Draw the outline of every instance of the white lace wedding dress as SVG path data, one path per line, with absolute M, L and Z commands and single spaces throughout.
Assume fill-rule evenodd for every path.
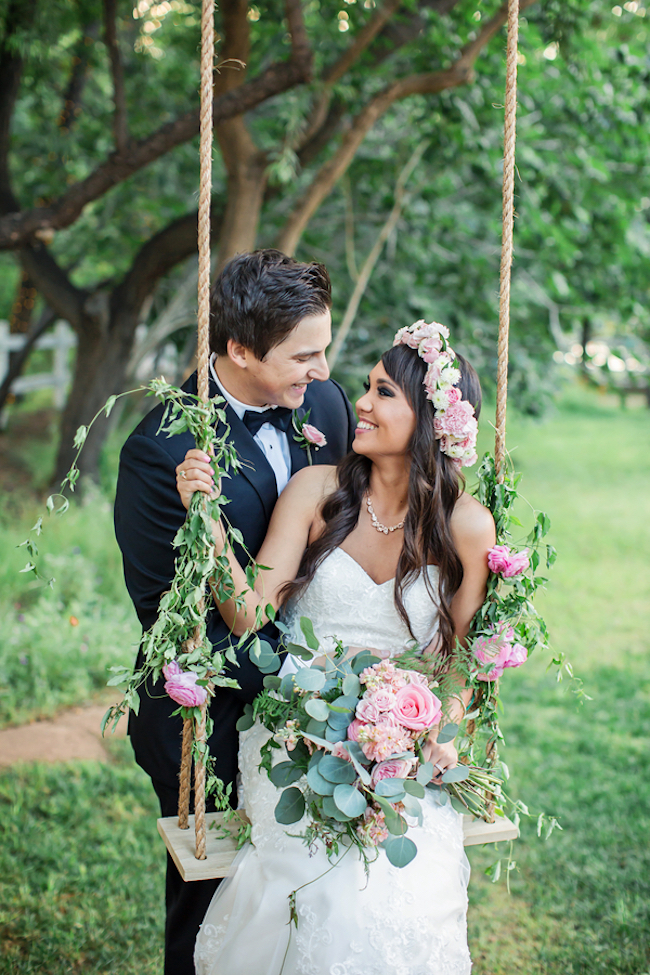
M 371 865 L 368 881 L 355 847 L 348 850 L 333 870 L 322 847 L 311 858 L 302 840 L 288 835 L 301 833 L 308 820 L 285 828 L 276 822 L 273 811 L 280 795 L 265 772 L 258 772 L 259 750 L 270 733 L 258 724 L 241 736 L 239 758 L 245 807 L 252 824 L 252 841 L 236 857 L 231 876 L 220 885 L 208 910 L 197 939 L 195 958 L 197 975 L 468 975 L 471 967 L 466 934 L 467 887 L 470 868 L 463 848 L 462 819 L 447 802 L 444 806 L 430 789 L 423 803 L 423 824 L 408 830 L 418 848 L 417 856 L 405 868 L 392 867 L 382 850 Z M 411 639 L 393 604 L 393 580 L 378 586 L 348 554 L 337 548 L 323 561 L 306 593 L 285 614 L 294 642 L 302 643 L 298 617 L 309 616 L 323 647 L 333 646 L 337 636 L 347 645 L 373 647 L 387 656 L 402 649 Z M 427 645 L 437 627 L 437 612 L 421 577 L 407 591 L 405 602 L 414 634 L 421 645 Z M 289 895 L 296 889 L 297 928 L 289 923 Z M 435 567 L 428 568 L 436 589 Z M 278 761 L 287 760 L 283 750 L 278 752 Z

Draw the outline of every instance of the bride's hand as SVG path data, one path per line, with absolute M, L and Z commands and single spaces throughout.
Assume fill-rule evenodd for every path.
M 458 764 L 458 753 L 452 741 L 440 745 L 435 739 L 429 737 L 425 743 L 422 749 L 424 761 L 430 761 L 434 766 L 434 775 L 432 780 L 437 786 L 441 784 L 443 772 L 453 768 Z
M 201 491 L 213 497 L 217 497 L 218 484 L 215 491 L 214 474 L 210 462 L 209 456 L 203 451 L 193 448 L 188 450 L 183 461 L 176 468 L 176 479 L 177 489 L 184 507 L 188 510 L 193 493 Z

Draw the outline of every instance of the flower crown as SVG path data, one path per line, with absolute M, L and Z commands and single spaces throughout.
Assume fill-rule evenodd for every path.
M 403 344 L 415 350 L 428 366 L 423 382 L 427 397 L 435 407 L 434 426 L 435 437 L 439 440 L 442 452 L 459 462 L 459 466 L 471 466 L 477 461 L 476 446 L 478 426 L 472 405 L 462 398 L 461 391 L 456 387 L 461 377 L 455 353 L 448 343 L 449 331 L 446 326 L 434 322 L 428 323 L 421 320 L 410 326 L 401 328 L 395 335 L 393 346 Z

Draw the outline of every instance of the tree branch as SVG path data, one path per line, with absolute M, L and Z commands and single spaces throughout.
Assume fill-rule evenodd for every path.
M 14 0 L 9 5 L 4 18 L 4 35 L 0 44 L 0 214 L 19 207 L 12 191 L 8 160 L 11 123 L 21 81 L 23 66 L 23 59 L 17 46 L 11 43 L 26 21 L 33 18 L 35 0 L 24 3 L 19 0 Z
M 336 61 L 324 72 L 322 80 L 323 88 L 314 106 L 307 126 L 300 136 L 298 151 L 304 150 L 328 119 L 332 87 L 347 72 L 363 53 L 399 7 L 403 0 L 385 0 L 384 4 L 377 10 L 356 36 L 354 40 Z
M 161 127 L 149 136 L 130 144 L 124 153 L 114 153 L 102 163 L 85 179 L 76 184 L 48 206 L 23 212 L 10 212 L 5 208 L 6 216 L 0 218 L 0 250 L 17 249 L 39 232 L 62 229 L 74 223 L 86 205 L 102 196 L 113 187 L 174 148 L 197 135 L 199 130 L 199 109 L 192 111 Z M 261 103 L 305 81 L 309 76 L 310 65 L 292 58 L 288 61 L 272 64 L 257 77 L 248 81 L 235 90 L 226 92 L 214 101 L 214 123 L 246 113 Z
M 56 315 L 53 310 L 46 306 L 39 318 L 32 326 L 26 335 L 23 347 L 12 356 L 12 361 L 9 369 L 0 387 L 0 410 L 4 407 L 14 381 L 20 376 L 36 342 L 44 332 L 56 320 Z
M 115 288 L 111 297 L 111 309 L 128 307 L 135 315 L 139 314 L 145 300 L 152 292 L 158 280 L 179 263 L 197 251 L 197 227 L 198 215 L 195 210 L 173 221 L 148 240 L 141 248 L 121 283 Z M 221 209 L 216 209 L 212 212 L 211 223 L 217 226 L 221 218 Z
M 301 135 L 300 143 L 296 151 L 301 165 L 307 164 L 314 159 L 339 127 L 345 112 L 345 106 L 338 100 L 331 104 L 331 85 L 353 66 L 355 60 L 366 48 L 372 53 L 371 66 L 376 67 L 402 47 L 417 38 L 427 26 L 419 12 L 410 13 L 396 21 L 394 15 L 400 7 L 397 3 L 393 11 L 388 0 L 386 4 L 379 10 L 361 33 L 362 43 L 353 45 L 325 72 L 324 81 L 332 80 L 321 99 L 317 102 L 308 125 Z M 419 0 L 418 9 L 426 8 L 442 15 L 448 14 L 460 0 Z
M 113 96 L 115 108 L 113 118 L 113 127 L 115 146 L 118 154 L 123 153 L 126 149 L 129 139 L 123 66 L 117 38 L 116 23 L 117 0 L 104 0 L 104 21 L 105 31 L 104 38 L 109 57 L 113 84 Z
M 289 33 L 291 38 L 292 52 L 292 59 L 304 65 L 306 70 L 305 82 L 311 81 L 313 56 L 311 47 L 304 22 L 301 0 L 285 0 L 285 11 Z
M 472 80 L 474 62 L 483 48 L 507 20 L 507 1 L 474 39 L 462 49 L 458 58 L 450 68 L 429 74 L 412 75 L 394 82 L 376 95 L 364 106 L 351 123 L 334 155 L 317 172 L 312 182 L 294 208 L 279 235 L 276 246 L 287 254 L 293 254 L 310 219 L 351 163 L 359 147 L 372 127 L 394 102 L 416 94 L 432 94 L 467 83 Z M 529 6 L 536 0 L 522 0 L 521 8 Z
M 80 329 L 85 301 L 89 293 L 76 287 L 42 242 L 37 241 L 32 245 L 27 245 L 20 248 L 18 255 L 24 269 L 29 275 L 37 289 L 59 317 L 66 319 L 74 329 Z
M 63 105 L 57 124 L 63 133 L 67 133 L 74 125 L 81 110 L 81 100 L 87 77 L 91 44 L 96 38 L 99 28 L 98 23 L 93 21 L 81 26 L 81 38 L 73 50 L 70 74 L 67 87 L 63 99 Z
M 427 146 L 425 140 L 418 145 L 401 171 L 396 182 L 393 207 L 382 227 L 360 270 L 351 296 L 329 352 L 328 365 L 333 369 L 345 341 L 353 323 L 361 300 L 364 294 L 373 271 L 384 245 L 395 228 L 400 217 L 406 200 L 405 188 L 407 181 L 418 164 Z

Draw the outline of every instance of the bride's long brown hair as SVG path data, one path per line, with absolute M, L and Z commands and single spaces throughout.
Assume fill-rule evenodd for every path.
M 454 629 L 451 613 L 451 602 L 462 582 L 463 568 L 454 543 L 449 523 L 456 503 L 466 483 L 457 463 L 441 451 L 434 433 L 434 407 L 426 398 L 423 382 L 427 366 L 416 350 L 399 344 L 383 354 L 381 362 L 388 375 L 402 390 L 416 417 L 416 427 L 409 446 L 411 461 L 408 490 L 408 510 L 404 524 L 404 539 L 397 567 L 394 586 L 394 601 L 400 616 L 413 634 L 404 604 L 404 591 L 422 573 L 431 598 L 437 598 L 439 609 L 440 654 L 447 657 L 454 647 Z M 369 489 L 372 462 L 366 457 L 351 452 L 340 461 L 337 470 L 338 488 L 323 501 L 321 514 L 325 525 L 322 534 L 305 549 L 295 581 L 285 584 L 281 593 L 283 603 L 300 595 L 312 580 L 318 567 L 332 550 L 339 546 L 357 525 L 362 502 Z M 473 404 L 477 419 L 480 412 L 482 390 L 474 368 L 460 355 L 456 355 L 462 376 L 458 386 L 464 399 Z M 426 568 L 428 563 L 438 566 L 438 591 L 435 595 Z

